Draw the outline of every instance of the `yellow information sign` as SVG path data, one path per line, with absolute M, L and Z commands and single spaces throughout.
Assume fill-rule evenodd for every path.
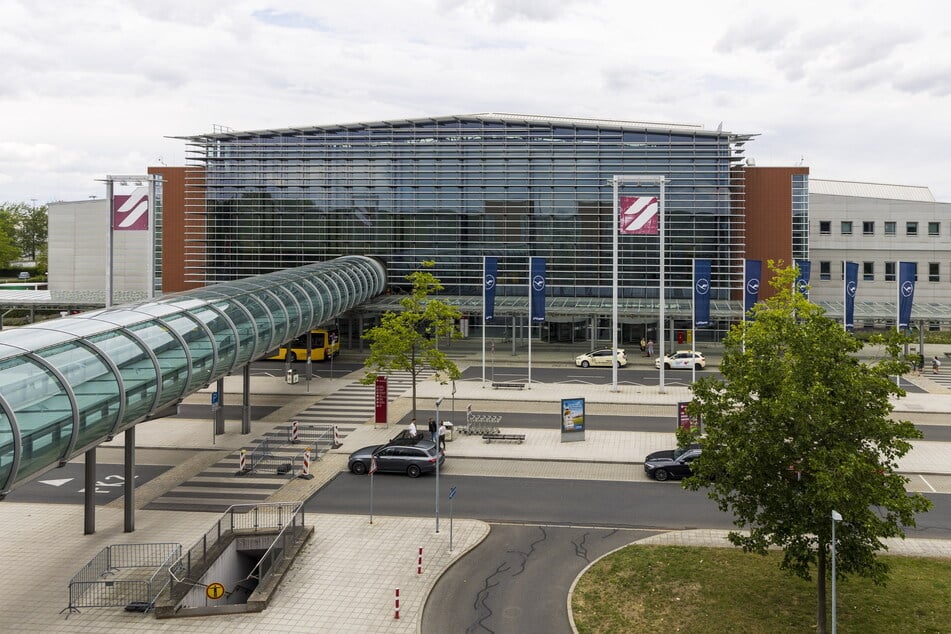
M 209 584 L 206 588 L 206 594 L 209 599 L 216 600 L 220 598 L 224 595 L 225 591 L 223 584 L 216 582 Z

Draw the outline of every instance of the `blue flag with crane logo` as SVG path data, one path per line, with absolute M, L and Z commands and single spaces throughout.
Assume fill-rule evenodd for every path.
M 845 315 L 844 324 L 846 329 L 850 331 L 854 328 L 854 306 L 858 280 L 858 263 L 854 262 L 845 262 L 845 290 L 844 294 L 845 306 Z
M 484 321 L 492 321 L 494 318 L 494 303 L 496 291 L 496 285 L 498 261 L 498 257 L 486 256 L 484 259 Z
M 711 260 L 707 259 L 694 259 L 694 299 L 695 327 L 702 328 L 710 325 L 710 297 L 711 275 Z
M 808 299 L 811 269 L 811 262 L 808 260 L 795 260 L 795 265 L 799 272 L 795 282 L 795 291 L 801 294 L 804 298 Z
M 915 279 L 917 272 L 917 263 L 913 262 L 899 262 L 898 315 L 898 329 L 908 329 L 911 317 L 912 307 L 915 288 Z
M 546 273 L 546 262 L 545 258 L 539 257 L 530 257 L 530 302 L 531 306 L 530 313 L 532 322 L 539 322 L 545 320 Z
M 749 320 L 753 318 L 749 313 L 758 300 L 762 262 L 759 260 L 745 260 L 745 289 L 744 293 L 745 297 L 744 309 L 745 319 Z

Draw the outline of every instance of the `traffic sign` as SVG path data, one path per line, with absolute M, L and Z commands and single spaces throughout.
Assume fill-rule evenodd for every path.
M 220 598 L 224 595 L 225 591 L 223 584 L 217 582 L 213 582 L 206 587 L 206 595 L 209 599 L 216 600 Z
M 457 487 L 453 485 L 450 489 L 449 494 L 449 499 L 453 499 L 455 496 L 457 491 Z
M 211 393 L 211 404 L 216 406 L 219 402 L 219 392 L 215 391 Z

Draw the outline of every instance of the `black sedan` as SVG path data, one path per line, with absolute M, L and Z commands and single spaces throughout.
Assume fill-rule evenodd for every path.
M 645 458 L 644 465 L 645 473 L 656 480 L 663 481 L 673 478 L 680 478 L 689 476 L 691 472 L 690 465 L 701 453 L 701 449 L 695 445 L 691 447 L 657 451 L 650 454 Z
M 420 440 L 411 446 L 403 445 L 377 445 L 365 447 L 354 452 L 349 458 L 348 467 L 351 472 L 357 475 L 362 475 L 368 473 L 371 467 L 371 461 L 375 461 L 377 472 L 404 473 L 410 477 L 415 478 L 424 473 L 436 471 L 437 459 L 440 466 L 445 462 L 445 453 L 437 450 L 435 443 L 428 440 Z

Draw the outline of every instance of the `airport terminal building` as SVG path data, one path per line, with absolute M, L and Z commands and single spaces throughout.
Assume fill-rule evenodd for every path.
M 666 288 L 674 319 L 689 319 L 693 258 L 711 259 L 714 318 L 739 319 L 744 257 L 757 257 L 749 232 L 760 232 L 756 243 L 774 259 L 806 258 L 808 253 L 807 168 L 779 169 L 780 210 L 771 202 L 768 220 L 746 196 L 749 173 L 743 150 L 753 135 L 683 125 L 501 114 L 472 115 L 240 132 L 227 130 L 187 137 L 189 166 L 176 173 L 158 168 L 167 181 L 162 222 L 166 231 L 182 231 L 181 253 L 170 252 L 177 241 L 164 238 L 166 290 L 194 287 L 356 254 L 374 257 L 386 266 L 389 293 L 396 296 L 408 285 L 404 278 L 424 260 L 433 260 L 446 297 L 476 319 L 481 313 L 482 256 L 499 257 L 497 312 L 514 320 L 526 312 L 529 257 L 546 258 L 549 337 L 572 341 L 597 324 L 602 329 L 611 307 L 614 216 L 612 180 L 613 175 L 663 175 L 665 179 Z M 661 270 L 658 236 L 621 235 L 618 250 L 620 315 L 631 328 L 627 336 L 639 338 L 648 322 L 656 322 Z M 625 186 L 619 195 L 657 195 L 657 184 Z M 387 297 L 377 300 L 377 310 L 386 309 Z M 178 273 L 170 259 L 184 263 Z

